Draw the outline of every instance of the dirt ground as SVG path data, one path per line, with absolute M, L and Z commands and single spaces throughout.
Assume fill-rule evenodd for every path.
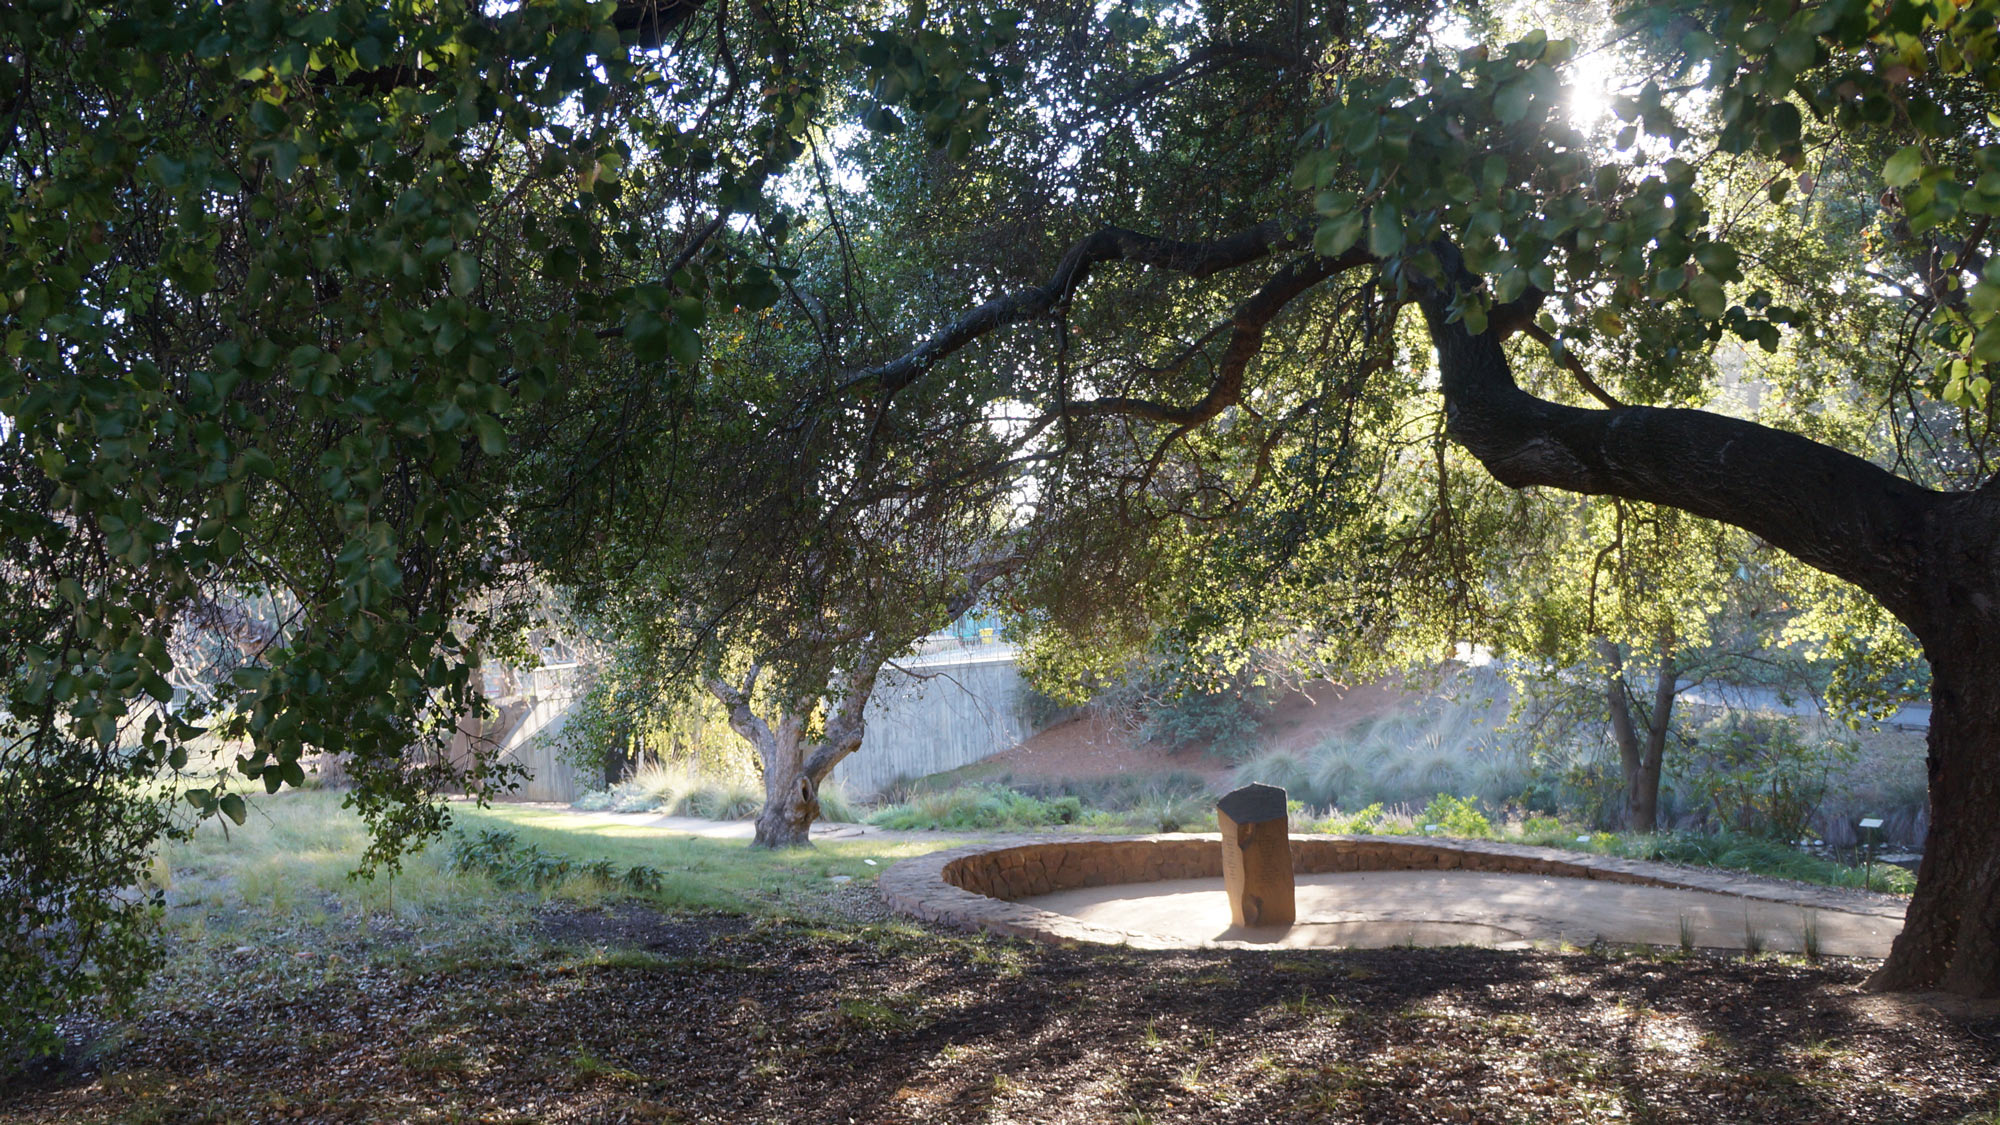
M 1862 994 L 1864 963 L 1619 953 L 1437 949 L 1142 952 L 1038 946 L 889 925 L 821 929 L 714 917 L 672 917 L 625 905 L 598 913 L 556 907 L 544 915 L 545 951 L 513 960 L 471 960 L 428 969 L 379 968 L 339 982 L 290 991 L 247 981 L 230 995 L 189 997 L 147 1013 L 103 1053 L 29 1088 L 0 1092 L 0 1122 L 404 1121 L 1027 1122 L 1925 1122 L 1992 1123 L 2000 1112 L 2000 1016 Z

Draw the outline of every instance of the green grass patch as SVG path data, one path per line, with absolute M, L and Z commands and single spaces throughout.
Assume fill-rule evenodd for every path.
M 668 908 L 813 918 L 827 915 L 827 897 L 840 886 L 832 878 L 845 875 L 856 882 L 871 881 L 893 862 L 958 843 L 948 838 L 915 841 L 878 838 L 818 842 L 813 848 L 781 851 L 753 847 L 748 840 L 695 837 L 652 826 L 605 822 L 551 809 L 498 804 L 484 809 L 464 805 L 452 811 L 457 830 L 472 835 L 497 829 L 512 832 L 521 846 L 538 848 L 544 854 L 579 861 L 608 861 L 622 871 L 642 865 L 660 873 L 659 889 L 641 893 L 612 891 L 565 882 L 544 892 L 588 901 L 610 893 L 626 893 Z
M 1494 839 L 1585 853 L 1734 870 L 1802 882 L 1909 895 L 1914 891 L 1914 874 L 1899 866 L 1877 863 L 1866 868 L 1848 865 L 1766 837 L 1737 833 L 1666 832 L 1650 835 L 1589 831 L 1540 815 L 1521 822 L 1492 822 L 1479 809 L 1475 800 L 1439 794 L 1421 812 L 1391 812 L 1376 803 L 1349 815 L 1334 811 L 1317 817 L 1295 806 L 1293 821 L 1296 832 L 1355 835 L 1402 835 Z
M 1901 895 L 1911 895 L 1915 886 L 1915 875 L 1900 866 L 1877 863 L 1864 867 L 1850 866 L 1768 838 L 1730 833 L 1711 835 L 1683 832 L 1637 835 L 1591 834 L 1587 842 L 1564 832 L 1541 837 L 1523 836 L 1524 842 L 1631 858 L 1745 871 L 1766 876 L 1824 885 L 1867 889 Z
M 293 792 L 253 800 L 244 826 L 205 823 L 190 839 L 163 846 L 151 879 L 168 896 L 167 935 L 177 953 L 157 976 L 152 990 L 170 1006 L 249 977 L 285 992 L 303 993 L 372 968 L 395 967 L 414 974 L 532 961 L 545 954 L 537 908 L 554 900 L 589 906 L 627 898 L 670 911 L 737 913 L 772 919 L 843 920 L 843 882 L 868 882 L 897 860 L 955 844 L 957 839 L 837 841 L 786 853 L 756 848 L 746 839 L 707 839 L 523 806 L 453 806 L 454 829 L 447 839 L 403 858 L 397 870 L 354 877 L 368 840 L 365 826 L 335 792 Z M 510 836 L 509 854 L 522 869 L 502 880 L 480 865 L 454 865 L 453 852 L 489 833 Z M 606 962 L 604 968 L 645 968 Z

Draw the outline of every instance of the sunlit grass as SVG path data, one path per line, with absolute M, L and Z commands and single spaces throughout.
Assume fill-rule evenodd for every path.
M 404 857 L 398 868 L 355 877 L 368 837 L 364 823 L 332 792 L 304 791 L 253 800 L 245 825 L 205 822 L 190 839 L 164 844 L 151 879 L 166 895 L 169 960 L 152 985 L 153 1003 L 171 1007 L 208 1003 L 247 982 L 296 993 L 345 977 L 388 969 L 416 973 L 529 961 L 552 954 L 540 920 L 553 903 L 585 908 L 627 899 L 661 910 L 741 914 L 770 919 L 838 922 L 853 905 L 852 886 L 868 883 L 895 861 L 959 842 L 944 836 L 916 841 L 882 838 L 824 842 L 807 851 L 775 852 L 753 847 L 748 838 L 713 839 L 531 807 L 454 805 L 454 832 L 512 831 L 521 843 L 582 864 L 606 859 L 621 869 L 643 865 L 661 873 L 658 891 L 632 891 L 581 873 L 544 887 L 502 886 L 483 872 L 453 870 L 448 839 Z
M 580 859 L 608 859 L 621 866 L 646 865 L 662 872 L 662 890 L 644 896 L 660 905 L 683 909 L 815 917 L 825 913 L 825 901 L 837 875 L 859 882 L 871 881 L 895 861 L 956 844 L 955 837 L 913 840 L 878 837 L 819 842 L 811 849 L 776 851 L 753 847 L 748 840 L 689 836 L 662 829 L 583 817 L 557 810 L 513 805 L 454 809 L 454 819 L 467 832 L 502 828 L 516 833 L 522 845 L 537 845 L 549 852 Z
M 442 842 L 405 857 L 397 870 L 353 878 L 368 839 L 365 825 L 332 792 L 299 792 L 253 801 L 244 826 L 204 823 L 191 839 L 165 845 L 155 876 L 178 905 L 248 909 L 272 920 L 303 911 L 418 922 L 497 904 L 553 898 L 595 902 L 613 893 L 598 880 L 581 877 L 536 890 L 498 888 L 485 875 L 451 871 Z M 670 830 L 528 806 L 500 805 L 482 809 L 466 803 L 452 808 L 453 830 L 469 834 L 498 829 L 515 833 L 520 842 L 575 861 L 609 860 L 621 868 L 644 865 L 663 873 L 661 890 L 635 895 L 663 908 L 816 917 L 840 875 L 856 883 L 871 881 L 891 863 L 956 843 L 950 836 L 916 841 L 876 837 L 820 843 L 812 849 L 776 852 L 754 847 L 746 838 L 715 839 L 678 834 Z

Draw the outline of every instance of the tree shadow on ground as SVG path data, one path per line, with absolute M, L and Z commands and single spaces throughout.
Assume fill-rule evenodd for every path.
M 142 1115 L 195 1119 L 219 1102 L 246 1119 L 354 1121 L 489 1116 L 591 1120 L 980 1121 L 1008 1117 L 1039 1122 L 1257 1120 L 1534 1121 L 1949 1121 L 1995 1108 L 2000 1048 L 1982 1024 L 1906 1005 L 1887 1017 L 1858 992 L 1866 965 L 1627 953 L 1434 949 L 1145 952 L 1113 948 L 1058 948 L 895 925 L 830 928 L 660 916 L 656 933 L 627 910 L 597 930 L 626 943 L 413 973 L 378 973 L 292 995 L 251 991 L 220 1005 L 152 1013 L 134 1025 L 97 1082 L 33 1094 L 0 1117 L 32 1122 Z

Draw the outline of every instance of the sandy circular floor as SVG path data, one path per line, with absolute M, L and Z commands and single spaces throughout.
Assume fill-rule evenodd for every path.
M 1072 889 L 1018 900 L 1020 905 L 1076 919 L 1098 929 L 1131 935 L 1149 945 L 1256 947 L 1386 947 L 1402 945 L 1479 945 L 1506 948 L 1539 944 L 1604 942 L 1804 952 L 1811 932 L 1820 954 L 1883 958 L 1901 927 L 1900 919 L 1691 890 L 1574 878 L 1464 871 L 1369 871 L 1297 875 L 1297 924 L 1289 928 L 1231 928 L 1228 903 L 1220 878 L 1166 880 Z

